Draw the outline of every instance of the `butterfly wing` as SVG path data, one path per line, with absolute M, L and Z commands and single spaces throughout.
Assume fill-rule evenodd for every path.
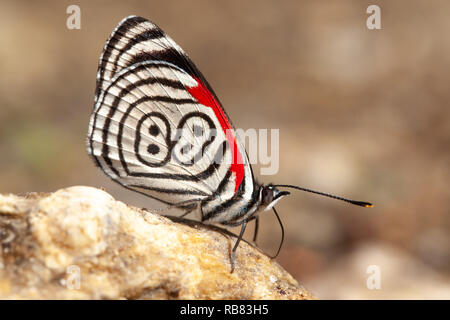
M 250 165 L 242 145 L 235 136 L 232 125 L 216 96 L 203 76 L 179 46 L 156 25 L 141 17 L 131 16 L 121 21 L 108 39 L 100 59 L 98 72 L 94 111 L 91 117 L 88 136 L 88 150 L 100 168 L 110 177 L 124 186 L 170 204 L 193 201 L 209 200 L 211 206 L 216 206 L 238 196 L 249 199 L 253 191 L 253 178 Z

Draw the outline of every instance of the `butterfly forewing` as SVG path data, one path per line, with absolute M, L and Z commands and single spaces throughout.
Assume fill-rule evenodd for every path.
M 88 149 L 99 167 L 110 177 L 124 186 L 171 204 L 193 201 L 203 201 L 211 219 L 221 206 L 243 206 L 239 201 L 249 201 L 253 192 L 253 179 L 245 152 L 231 130 L 232 125 L 214 93 L 199 71 L 179 46 L 154 24 L 140 17 L 133 16 L 125 19 L 118 25 L 109 38 L 100 59 L 94 110 L 90 122 L 88 142 Z

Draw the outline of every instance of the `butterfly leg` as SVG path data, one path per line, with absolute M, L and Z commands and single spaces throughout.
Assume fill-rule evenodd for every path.
M 254 245 L 257 246 L 257 242 L 256 244 L 258 234 L 259 224 L 259 216 L 256 216 L 255 221 L 255 226 L 253 240 Z
M 237 248 L 239 244 L 243 237 L 243 235 L 247 225 L 247 221 L 245 221 L 242 226 L 237 240 L 231 252 L 231 273 L 233 273 L 235 267 L 236 253 Z
M 203 223 L 204 219 L 204 218 L 202 206 L 202 202 L 198 204 L 200 214 L 200 218 Z

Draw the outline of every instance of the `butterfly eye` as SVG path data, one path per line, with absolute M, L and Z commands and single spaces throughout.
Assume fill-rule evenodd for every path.
M 263 190 L 262 195 L 262 204 L 266 205 L 273 201 L 273 190 L 267 187 L 266 186 Z

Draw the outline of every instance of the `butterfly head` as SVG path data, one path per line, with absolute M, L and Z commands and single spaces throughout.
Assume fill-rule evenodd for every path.
M 267 211 L 271 209 L 281 198 L 290 194 L 290 192 L 286 191 L 279 191 L 274 185 L 270 184 L 265 186 L 264 185 L 260 187 L 260 202 L 259 206 L 264 210 L 262 211 Z

